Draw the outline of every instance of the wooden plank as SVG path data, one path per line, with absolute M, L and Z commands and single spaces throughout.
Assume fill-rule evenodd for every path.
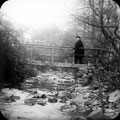
M 68 64 L 64 63 L 53 63 L 47 62 L 49 63 L 44 63 L 37 61 L 38 62 L 34 61 L 33 61 L 31 62 L 26 62 L 26 64 L 28 64 L 40 66 L 49 66 L 58 67 L 62 67 L 75 68 L 85 68 L 89 65 L 85 64 L 76 64 L 66 63 Z

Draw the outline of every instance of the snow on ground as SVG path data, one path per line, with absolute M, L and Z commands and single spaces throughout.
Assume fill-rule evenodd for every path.
M 10 120 L 16 120 L 21 119 L 21 120 L 25 119 L 32 120 L 61 120 L 61 119 L 64 120 L 69 120 L 70 118 L 71 117 L 67 115 L 60 111 L 60 107 L 64 104 L 59 102 L 53 103 L 47 103 L 47 105 L 46 106 L 42 106 L 37 104 L 32 106 L 29 106 L 24 104 L 24 100 L 29 98 L 29 93 L 17 90 L 18 89 L 3 89 L 2 92 L 3 94 L 4 92 L 6 96 L 16 95 L 21 97 L 20 98 L 20 99 L 15 102 L 9 103 L 3 103 L 6 101 L 0 102 L 1 106 L 0 107 L 5 109 L 4 110 L 3 113 L 9 114 Z
M 10 120 L 25 120 L 23 119 L 30 120 L 70 120 L 71 116 L 66 113 L 61 111 L 60 109 L 64 104 L 65 103 L 60 103 L 58 99 L 58 102 L 54 103 L 47 102 L 48 103 L 44 106 L 37 104 L 36 104 L 32 106 L 27 105 L 23 102 L 27 99 L 33 98 L 32 97 L 36 94 L 33 92 L 37 91 L 37 95 L 39 95 L 46 94 L 47 96 L 52 95 L 53 95 L 57 92 L 56 91 L 52 91 L 48 88 L 45 88 L 47 82 L 49 86 L 54 84 L 56 85 L 60 83 L 65 83 L 63 82 L 67 80 L 66 79 L 70 80 L 74 78 L 73 77 L 71 73 L 69 74 L 65 73 L 65 72 L 61 74 L 62 73 L 56 72 L 49 72 L 45 73 L 41 73 L 35 78 L 30 78 L 25 81 L 26 82 L 22 84 L 25 90 L 11 89 L 8 88 L 2 89 L 0 96 L 2 98 L 0 101 L 0 109 L 1 109 L 3 114 Z M 18 96 L 21 98 L 16 100 L 17 101 L 7 102 L 9 101 L 3 98 L 10 97 L 11 95 Z M 38 83 L 39 84 L 34 84 L 34 82 Z M 47 97 L 46 101 L 49 99 Z M 41 88 L 40 86 L 41 84 Z M 43 86 L 44 84 L 45 86 Z

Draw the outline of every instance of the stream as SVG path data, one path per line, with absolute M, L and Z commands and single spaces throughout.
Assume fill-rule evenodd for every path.
M 61 100 L 59 96 L 57 98 L 56 96 L 57 102 L 53 103 L 48 102 L 48 98 L 54 98 L 56 93 L 62 93 L 67 87 L 71 86 L 74 81 L 74 78 L 72 72 L 64 72 L 60 73 L 59 71 L 51 71 L 53 72 L 42 73 L 38 73 L 40 74 L 36 77 L 31 78 L 27 79 L 24 83 L 22 83 L 21 89 L 23 90 L 4 88 L 6 89 L 2 89 L 2 92 L 0 96 L 1 98 L 0 103 L 0 107 L 4 116 L 8 118 L 10 120 L 71 120 L 71 119 L 79 114 L 80 116 L 80 113 L 74 112 L 69 111 L 69 109 L 65 111 L 61 111 L 61 106 L 65 106 L 65 105 L 69 104 L 70 101 L 64 102 L 66 103 L 61 103 L 60 100 Z M 44 94 L 48 97 L 44 100 L 46 101 L 46 105 L 44 106 L 37 104 L 31 105 L 25 104 L 25 100 L 27 99 L 31 99 L 36 95 L 41 95 Z M 10 97 L 12 95 L 21 97 L 19 98 L 21 99 L 15 99 L 17 100 L 13 101 L 6 100 L 6 97 Z M 82 112 L 81 115 L 83 115 Z M 73 107 L 72 109 L 74 109 Z
M 75 82 L 73 72 L 53 71 L 49 71 L 45 72 L 39 72 L 39 73 L 36 77 L 32 77 L 25 80 L 21 85 L 20 89 L 12 89 L 6 88 L 2 89 L 2 90 L 0 94 L 0 108 L 2 112 L 3 115 L 9 120 L 73 120 L 77 117 L 81 117 L 81 118 L 86 116 L 93 111 L 95 113 L 95 117 L 101 117 L 100 103 L 95 97 L 99 94 L 98 90 L 91 90 L 90 91 L 89 86 L 83 87 L 79 84 L 74 84 Z M 120 112 L 119 103 L 118 101 L 117 104 L 117 108 L 114 108 L 114 102 L 120 100 L 120 90 L 117 90 L 109 94 L 103 91 L 104 95 L 104 99 L 105 101 L 108 96 L 109 98 L 109 103 L 106 102 L 104 115 L 107 117 L 114 118 Z M 90 109 L 88 108 L 92 108 L 92 110 Z M 67 95 L 67 100 L 66 98 Z

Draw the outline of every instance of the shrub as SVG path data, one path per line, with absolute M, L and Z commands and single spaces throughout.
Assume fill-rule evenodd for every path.
M 28 77 L 32 77 L 36 75 L 36 73 L 32 67 L 25 64 L 26 56 L 25 57 L 24 52 L 25 48 L 21 47 L 21 45 L 19 41 L 18 42 L 19 35 L 12 26 L 1 19 L 0 22 L 0 50 L 2 50 L 2 52 L 0 52 L 1 56 L 1 58 L 0 63 L 2 60 L 2 63 L 0 65 L 0 72 L 3 74 L 0 77 L 1 79 L 2 77 L 1 83 L 6 83 L 11 86 L 9 87 L 14 87 L 18 85 L 22 82 Z

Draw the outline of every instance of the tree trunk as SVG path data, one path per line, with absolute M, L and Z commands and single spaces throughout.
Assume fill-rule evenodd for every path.
M 4 49 L 2 45 L 0 45 L 0 91 L 1 91 L 4 79 Z

